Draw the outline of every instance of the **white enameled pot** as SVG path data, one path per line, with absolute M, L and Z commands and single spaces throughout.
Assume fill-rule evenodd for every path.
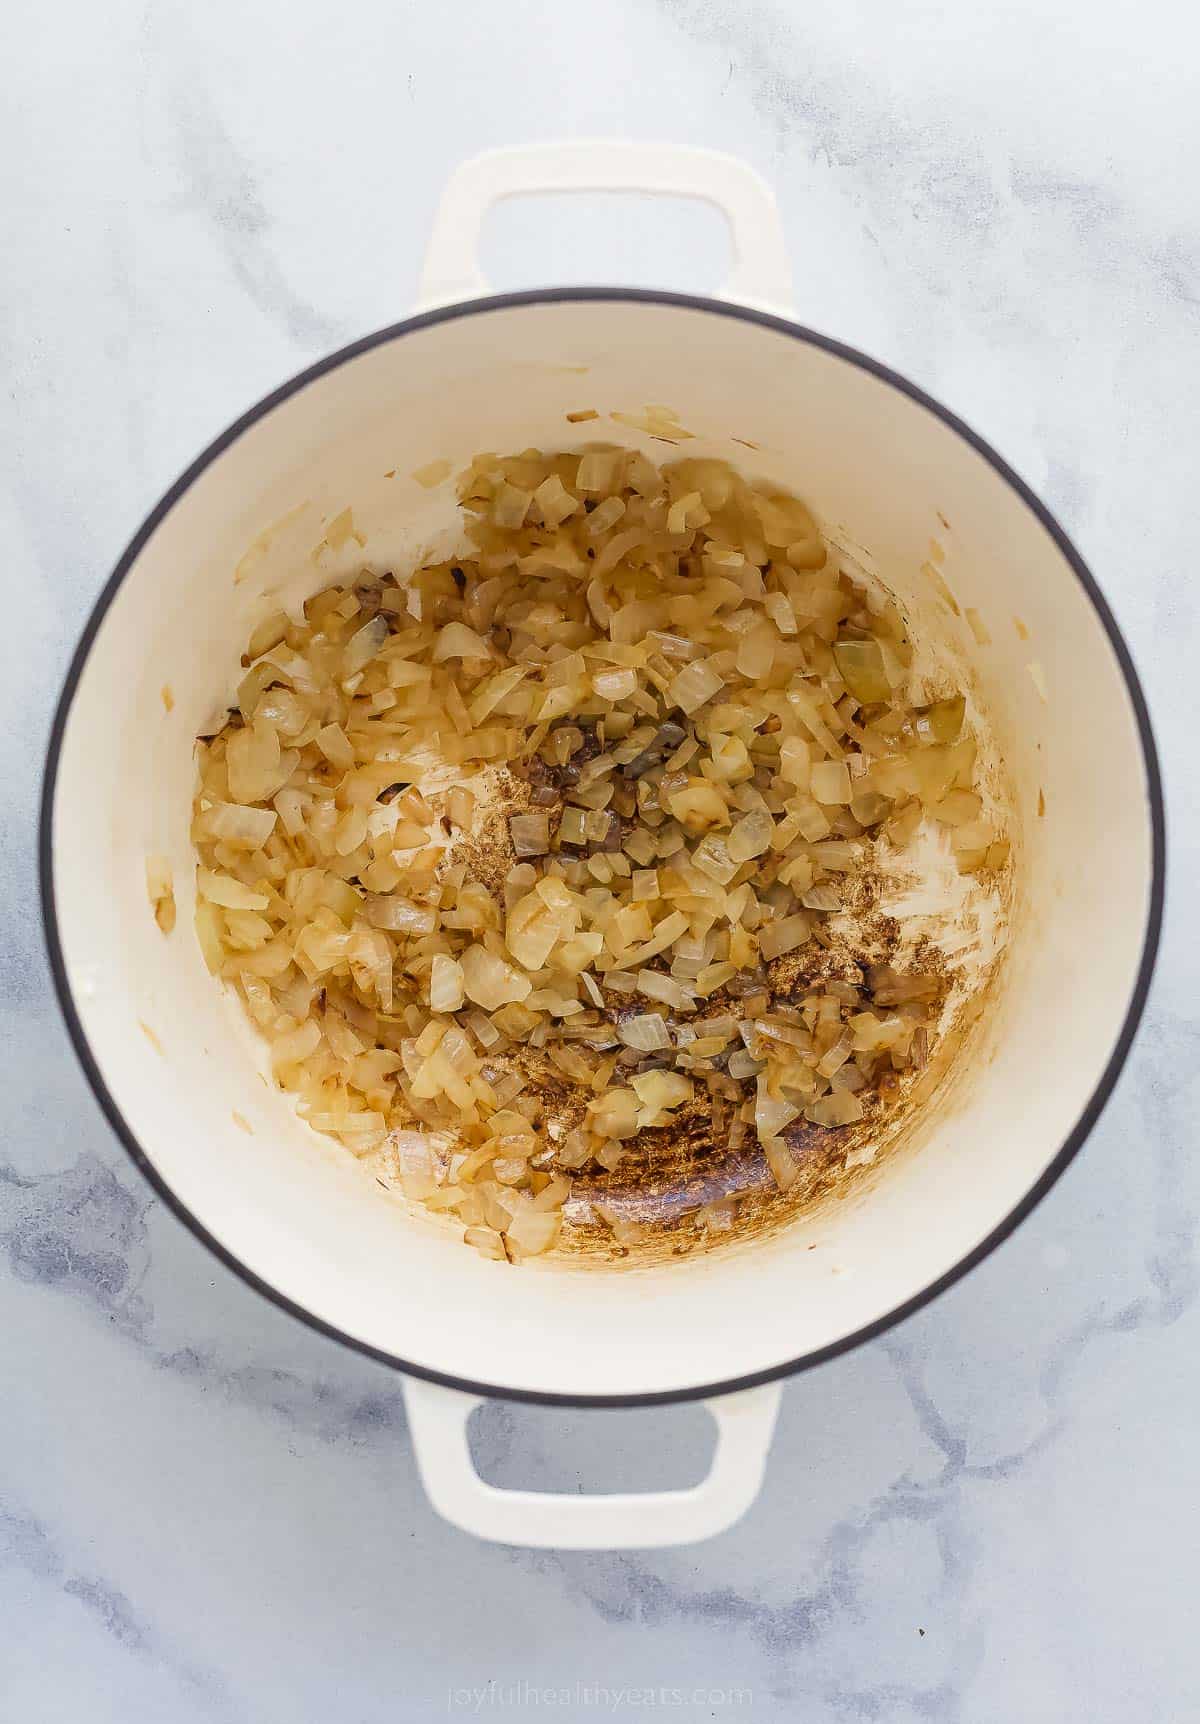
M 1162 799 L 1145 706 L 1124 643 L 1092 576 L 1046 510 L 978 436 L 887 368 L 790 322 L 787 254 L 770 192 L 740 163 L 697 151 L 610 143 L 502 152 L 467 163 L 453 178 L 434 227 L 420 311 L 291 380 L 220 436 L 168 493 L 129 545 L 83 633 L 53 727 L 44 794 L 41 869 L 48 944 L 67 1024 L 102 1107 L 139 1166 L 192 1230 L 247 1281 L 307 1322 L 405 1372 L 410 1425 L 424 1482 L 442 1515 L 482 1536 L 523 1544 L 608 1547 L 680 1543 L 718 1532 L 746 1508 L 758 1490 L 783 1377 L 877 1333 L 945 1287 L 1002 1239 L 1048 1188 L 1087 1135 L 1124 1061 L 1147 990 L 1162 906 Z M 458 468 L 479 450 L 570 447 L 597 428 L 565 421 L 578 408 L 636 408 L 665 402 L 698 434 L 687 453 L 715 453 L 799 490 L 908 606 L 921 612 L 920 569 L 936 536 L 959 608 L 977 611 L 991 642 L 972 651 L 974 692 L 1004 753 L 1018 812 L 1018 883 L 1003 985 L 948 1104 L 932 1108 L 858 1196 L 776 1235 L 703 1260 L 625 1272 L 494 1264 L 383 1196 L 342 1151 L 313 1136 L 262 1077 L 264 1058 L 238 1009 L 207 973 L 191 929 L 193 738 L 226 704 L 252 624 L 360 562 L 399 567 L 453 521 L 452 486 L 425 491 L 407 475 L 440 457 Z M 611 188 L 708 198 L 729 217 L 737 266 L 722 300 L 607 288 L 487 295 L 475 257 L 481 219 L 491 201 L 520 192 Z M 476 1476 L 467 1446 L 466 1417 L 481 1395 L 601 1406 L 704 1398 L 719 1427 L 713 1471 L 696 1490 L 591 1499 L 493 1489 Z M 149 914 L 143 868 L 148 852 L 172 860 L 180 922 L 165 939 Z M 364 543 L 312 560 L 328 519 L 348 506 Z

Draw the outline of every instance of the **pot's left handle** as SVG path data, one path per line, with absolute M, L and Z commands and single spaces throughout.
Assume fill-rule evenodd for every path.
M 721 291 L 722 297 L 788 311 L 792 301 L 791 271 L 781 219 L 769 185 L 746 163 L 719 152 L 679 145 L 613 139 L 536 145 L 489 151 L 461 163 L 451 175 L 434 218 L 421 281 L 419 304 L 424 308 L 473 298 L 490 292 L 477 255 L 483 218 L 491 205 L 506 197 L 549 192 L 628 192 L 704 200 L 721 210 L 730 225 L 735 266 Z
M 572 1549 L 634 1549 L 690 1544 L 722 1532 L 740 1518 L 759 1494 L 780 1400 L 780 1384 L 772 1383 L 703 1402 L 718 1427 L 716 1449 L 708 1476 L 692 1489 L 590 1496 L 500 1489 L 481 1480 L 468 1450 L 467 1423 L 480 1398 L 409 1377 L 404 1384 L 409 1425 L 421 1478 L 433 1506 L 447 1521 L 483 1539 L 525 1547 Z

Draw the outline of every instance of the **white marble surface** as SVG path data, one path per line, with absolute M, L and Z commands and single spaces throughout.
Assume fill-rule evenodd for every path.
M 456 1690 L 502 1684 L 478 1709 L 578 1716 L 639 1706 L 581 1692 L 538 1705 L 513 1685 L 714 1690 L 670 1708 L 684 1716 L 917 1724 L 1177 1724 L 1200 1710 L 1200 1642 L 1194 1629 L 1198 1380 L 1195 935 L 1197 388 L 1200 378 L 1197 33 L 1188 7 L 1077 0 L 788 6 L 780 0 L 524 0 L 523 4 L 60 3 L 9 12 L 0 147 L 6 264 L 0 275 L 5 575 L 2 695 L 5 1135 L 0 1158 L 0 1715 L 7 1724 L 423 1720 L 447 1709 Z M 141 515 L 205 441 L 262 392 L 323 352 L 405 310 L 440 183 L 456 158 L 492 143 L 644 131 L 739 152 L 779 187 L 805 320 L 890 359 L 978 426 L 1050 500 L 1100 575 L 1145 673 L 1171 788 L 1175 890 L 1148 1019 L 1120 1088 L 1086 1151 L 1019 1235 L 952 1292 L 890 1336 L 789 1385 L 764 1497 L 741 1526 L 709 1545 L 656 1556 L 538 1555 L 476 1545 L 434 1518 L 415 1479 L 396 1378 L 299 1327 L 228 1276 L 149 1194 L 92 1104 L 57 1021 L 40 947 L 32 851 L 35 789 L 54 690 L 87 607 Z M 720 274 L 719 227 L 696 211 L 640 217 L 629 235 L 604 211 L 511 211 L 488 232 L 487 257 L 498 284 L 610 278 L 706 287 Z M 664 1484 L 702 1466 L 703 1414 L 568 1415 L 492 1408 L 480 1449 L 501 1483 Z

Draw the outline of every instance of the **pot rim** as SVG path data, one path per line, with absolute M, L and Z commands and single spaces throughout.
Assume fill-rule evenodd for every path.
M 1078 1153 L 1106 1105 L 1127 1058 L 1145 1006 L 1159 946 L 1165 894 L 1165 803 L 1157 751 L 1145 696 L 1126 641 L 1092 573 L 1055 517 L 1001 456 L 965 422 L 891 367 L 848 345 L 787 318 L 737 303 L 674 292 L 601 286 L 535 289 L 487 296 L 419 312 L 346 345 L 308 367 L 259 400 L 210 443 L 166 491 L 129 542 L 94 605 L 69 664 L 51 728 L 44 767 L 38 829 L 38 867 L 43 933 L 59 1006 L 77 1058 L 99 1106 L 128 1155 L 157 1194 L 208 1250 L 252 1289 L 317 1332 L 400 1372 L 476 1396 L 547 1405 L 612 1408 L 684 1403 L 749 1389 L 805 1371 L 851 1351 L 922 1309 L 978 1265 L 1032 1213 Z M 157 527 L 203 472 L 257 422 L 303 388 L 360 355 L 429 326 L 513 307 L 574 302 L 641 302 L 740 319 L 810 345 L 854 365 L 933 414 L 984 459 L 1041 523 L 1078 579 L 1112 647 L 1132 705 L 1146 773 L 1152 872 L 1142 953 L 1122 1026 L 1106 1066 L 1072 1129 L 1039 1178 L 981 1242 L 932 1282 L 886 1313 L 835 1342 L 757 1372 L 685 1388 L 630 1394 L 575 1394 L 539 1391 L 475 1381 L 418 1365 L 346 1333 L 275 1288 L 217 1240 L 174 1193 L 132 1131 L 98 1069 L 71 994 L 59 930 L 53 871 L 53 811 L 61 750 L 74 695 L 100 627 L 123 582 Z

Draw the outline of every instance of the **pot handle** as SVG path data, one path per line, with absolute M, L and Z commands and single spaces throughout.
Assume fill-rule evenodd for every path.
M 717 1425 L 717 1444 L 709 1474 L 698 1486 L 684 1490 L 587 1496 L 502 1489 L 484 1482 L 474 1468 L 467 1437 L 468 1418 L 482 1398 L 409 1377 L 404 1385 L 409 1426 L 423 1483 L 434 1509 L 450 1523 L 482 1539 L 523 1547 L 571 1549 L 634 1549 L 690 1544 L 722 1532 L 740 1518 L 759 1494 L 780 1400 L 780 1384 L 771 1383 L 703 1402 Z
M 478 242 L 484 215 L 491 204 L 510 196 L 539 193 L 619 191 L 701 199 L 718 207 L 729 222 L 734 254 L 734 266 L 720 296 L 787 310 L 792 302 L 791 270 L 781 221 L 770 186 L 748 165 L 724 153 L 672 144 L 652 144 L 621 140 L 595 140 L 515 147 L 486 152 L 462 162 L 450 176 L 434 219 L 420 284 L 419 303 L 422 308 L 475 298 L 491 291 L 478 262 Z

